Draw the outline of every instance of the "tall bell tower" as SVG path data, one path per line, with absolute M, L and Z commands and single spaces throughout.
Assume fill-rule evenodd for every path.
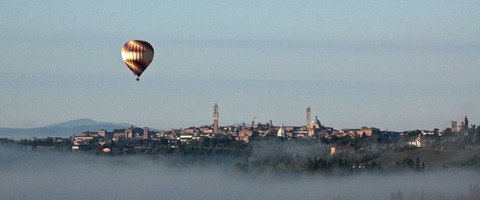
M 218 107 L 217 103 L 215 102 L 214 106 L 213 121 L 213 133 L 216 134 L 218 133 L 218 120 L 219 116 Z
M 312 120 L 311 119 L 311 110 L 309 105 L 306 110 L 306 125 L 307 129 L 309 127 Z

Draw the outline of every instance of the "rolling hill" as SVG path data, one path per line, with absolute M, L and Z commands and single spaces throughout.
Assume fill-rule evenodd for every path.
M 121 129 L 126 128 L 131 126 L 130 124 L 122 123 L 98 122 L 94 120 L 85 118 L 83 119 L 77 119 L 50 125 L 42 127 L 30 128 L 4 128 L 0 127 L 0 138 L 10 138 L 17 139 L 37 137 L 39 138 L 50 137 L 69 137 L 75 134 L 79 134 L 85 131 L 97 131 L 101 129 L 104 129 L 108 131 L 112 131 L 115 129 Z

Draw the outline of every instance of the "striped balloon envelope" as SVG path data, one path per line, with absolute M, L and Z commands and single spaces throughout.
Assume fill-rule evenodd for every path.
M 152 46 L 148 42 L 140 40 L 131 40 L 124 45 L 122 49 L 122 58 L 125 63 L 130 70 L 137 76 L 137 81 L 139 81 L 139 77 L 150 64 L 152 62 L 154 55 L 154 50 Z

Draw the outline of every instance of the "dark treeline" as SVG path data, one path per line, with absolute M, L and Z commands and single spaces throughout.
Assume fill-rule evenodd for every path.
M 98 175 L 118 176 L 114 185 L 130 184 L 130 179 L 143 180 L 151 180 L 148 185 L 155 185 L 163 180 L 169 188 L 172 180 L 194 180 L 200 178 L 203 184 L 207 179 L 214 182 L 221 180 L 222 184 L 245 183 L 242 187 L 246 191 L 256 190 L 263 191 L 267 186 L 277 188 L 276 193 L 286 188 L 292 189 L 291 184 L 300 184 L 304 187 L 315 188 L 307 191 L 314 191 L 323 187 L 318 197 L 330 192 L 330 196 L 340 197 L 325 199 L 389 199 L 393 200 L 420 199 L 437 199 L 441 200 L 454 199 L 462 200 L 479 199 L 480 189 L 475 178 L 478 172 L 479 155 L 469 157 L 457 166 L 474 170 L 444 169 L 441 165 L 434 169 L 423 157 L 405 156 L 406 149 L 392 147 L 388 152 L 379 152 L 363 150 L 361 145 L 353 152 L 345 152 L 332 154 L 331 149 L 335 144 L 329 141 L 321 141 L 313 139 L 291 139 L 268 137 L 246 143 L 227 138 L 203 138 L 197 142 L 173 144 L 167 140 L 125 140 L 93 145 L 81 151 L 73 152 L 68 140 L 45 139 L 25 140 L 0 139 L 1 155 L 3 175 L 13 174 L 13 180 L 29 180 L 32 169 L 40 170 L 34 174 L 44 174 L 45 180 L 50 180 L 52 175 L 47 173 L 53 168 L 56 174 L 60 171 L 83 180 L 84 176 L 96 181 Z M 387 154 L 400 154 L 387 165 L 380 161 Z M 376 189 L 361 185 L 361 192 L 344 188 L 357 188 L 359 181 Z M 451 183 L 459 186 L 447 191 Z M 208 177 L 222 177 L 217 180 Z M 368 143 L 359 139 L 358 143 Z M 373 195 L 373 198 L 367 198 L 368 194 Z M 21 181 L 18 185 L 28 184 Z M 339 188 L 335 192 L 330 188 Z M 111 152 L 104 152 L 107 147 Z M 360 194 L 358 198 L 350 197 Z M 94 170 L 94 175 L 88 175 Z M 107 177 L 104 181 L 111 181 Z M 458 181 L 453 183 L 450 179 Z
M 334 138 L 329 141 L 320 141 L 316 139 L 290 139 L 270 137 L 254 140 L 248 143 L 242 142 L 228 137 L 218 138 L 203 137 L 199 140 L 187 143 L 175 142 L 165 139 L 155 140 L 127 139 L 105 143 L 97 143 L 84 147 L 80 153 L 107 156 L 146 155 L 154 159 L 161 160 L 176 166 L 189 166 L 213 164 L 228 165 L 231 172 L 238 174 L 252 175 L 265 174 L 296 174 L 300 175 L 311 174 L 336 175 L 347 175 L 359 173 L 366 173 L 389 174 L 395 172 L 421 172 L 432 169 L 431 163 L 426 168 L 426 163 L 418 157 L 411 157 L 407 156 L 399 157 L 392 164 L 382 165 L 378 160 L 383 154 L 382 152 L 365 150 L 362 148 L 371 144 L 387 144 L 390 148 L 389 152 L 402 152 L 407 150 L 403 147 L 392 148 L 389 140 L 381 137 L 355 138 L 346 142 L 352 147 L 352 153 L 345 150 L 339 153 L 331 154 L 331 147 L 345 141 Z M 71 145 L 68 140 L 59 140 L 49 138 L 45 139 L 15 141 L 10 139 L 0 139 L 0 145 L 21 148 L 28 150 L 59 151 L 66 151 L 71 152 Z M 480 157 L 476 155 L 460 165 L 472 168 L 479 169 Z

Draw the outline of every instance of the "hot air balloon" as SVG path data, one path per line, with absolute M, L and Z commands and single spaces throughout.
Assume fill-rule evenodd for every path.
M 125 63 L 130 70 L 137 76 L 137 81 L 139 81 L 139 77 L 150 64 L 152 62 L 154 54 L 154 50 L 152 46 L 148 42 L 140 40 L 131 40 L 124 45 L 122 49 L 122 58 Z

